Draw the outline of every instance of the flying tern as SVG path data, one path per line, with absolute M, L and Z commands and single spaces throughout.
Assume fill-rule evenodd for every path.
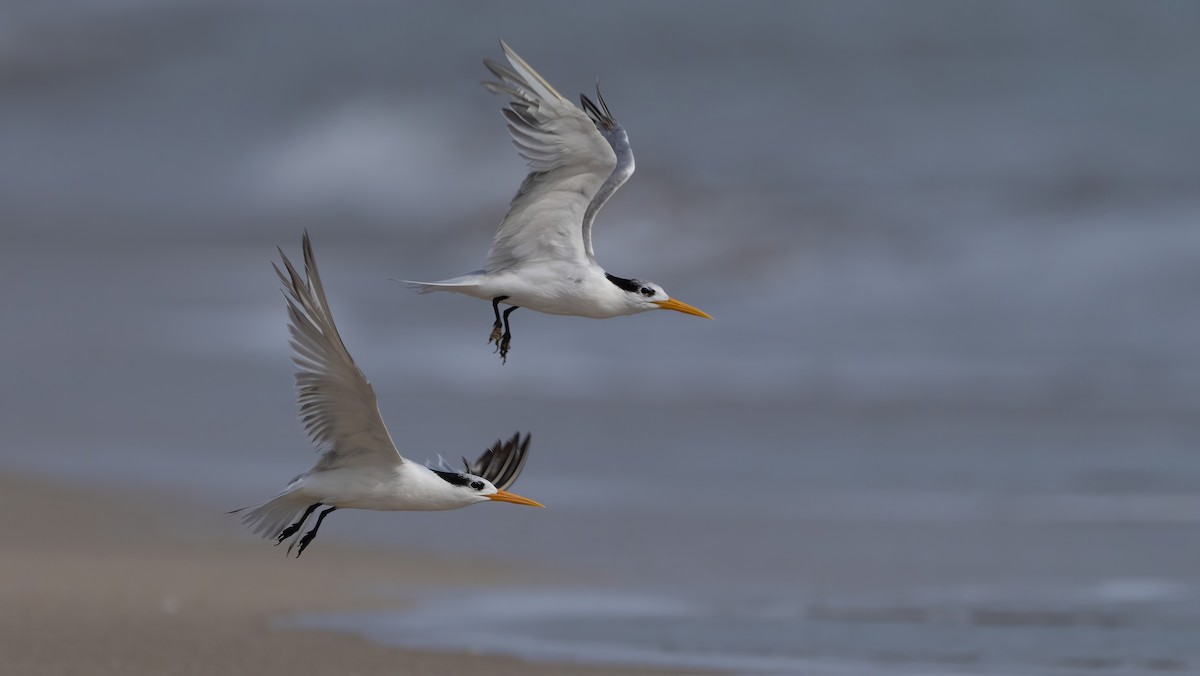
M 439 282 L 410 282 L 423 293 L 445 290 L 491 301 L 495 320 L 489 338 L 505 361 L 512 341 L 508 316 L 519 306 L 549 314 L 607 318 L 663 308 L 710 319 L 709 314 L 669 296 L 657 283 L 609 274 L 596 262 L 592 244 L 592 225 L 599 210 L 634 171 L 634 159 L 626 131 L 615 121 L 597 85 L 595 102 L 581 94 L 582 110 L 566 99 L 502 40 L 501 46 L 511 68 L 486 58 L 484 64 L 498 80 L 482 82 L 489 91 L 511 97 L 503 111 L 513 143 L 530 168 L 494 237 L 483 269 Z M 501 316 L 499 304 L 508 305 Z
M 280 249 L 286 275 L 275 265 L 287 302 L 293 361 L 299 369 L 295 376 L 301 416 L 311 442 L 324 451 L 312 469 L 292 480 L 280 494 L 261 504 L 234 510 L 256 534 L 275 539 L 277 545 L 301 532 L 307 519 L 320 507 L 324 507 L 311 530 L 293 540 L 287 552 L 298 545 L 297 558 L 312 541 L 325 518 L 337 508 L 350 508 L 389 511 L 428 511 L 457 509 L 488 500 L 543 507 L 537 502 L 505 490 L 516 480 L 526 461 L 531 436 L 516 434 L 505 442 L 498 441 L 470 464 L 463 458 L 464 471 L 454 471 L 442 462 L 435 470 L 401 457 L 381 418 L 373 388 L 350 356 L 333 321 L 307 232 L 303 241 L 305 276 L 301 276 Z

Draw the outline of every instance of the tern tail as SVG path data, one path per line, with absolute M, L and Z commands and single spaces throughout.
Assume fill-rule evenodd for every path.
M 477 272 L 436 282 L 425 282 L 405 280 L 398 280 L 423 294 L 438 291 L 445 291 L 471 294 L 471 290 L 478 286 L 480 281 Z
M 255 533 L 265 538 L 273 538 L 289 525 L 298 514 L 312 503 L 312 499 L 303 495 L 301 491 L 289 490 L 264 503 L 233 510 L 230 514 L 239 514 L 243 523 Z

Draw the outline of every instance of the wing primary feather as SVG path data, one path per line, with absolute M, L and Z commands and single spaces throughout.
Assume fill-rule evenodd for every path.
M 512 483 L 523 467 L 527 453 L 529 436 L 522 442 L 519 432 L 512 437 L 506 444 L 507 453 L 503 459 L 501 467 L 496 471 L 501 482 L 507 485 Z
M 590 100 L 586 94 L 580 94 L 581 106 L 585 111 L 593 120 L 593 122 L 597 122 L 601 114 L 596 105 Z
M 517 432 L 508 441 L 498 440 L 481 454 L 476 461 L 468 466 L 468 472 L 484 478 L 503 491 L 515 481 L 523 469 L 532 435 L 526 434 L 523 440 L 521 433 Z
M 301 421 L 310 439 L 323 454 L 315 468 L 319 470 L 366 463 L 392 467 L 405 461 L 397 451 L 380 417 L 374 391 L 346 349 L 330 311 L 308 232 L 303 237 L 304 275 L 300 273 L 283 251 L 279 250 L 282 266 L 271 264 L 280 281 L 287 308 L 292 361 L 298 368 L 295 379 Z
M 506 119 L 509 113 L 515 116 L 528 126 L 536 128 L 539 123 L 535 115 L 530 109 L 529 105 L 524 105 L 514 101 L 507 108 L 501 109 L 506 112 Z
M 502 109 L 502 113 L 506 119 L 513 125 L 517 127 L 536 127 L 536 120 L 522 115 L 511 106 Z
M 526 94 L 514 87 L 504 84 L 486 81 L 480 83 L 492 93 L 501 94 L 505 94 L 517 101 L 530 101 Z
M 535 90 L 539 85 L 546 90 L 538 93 L 544 96 L 548 94 L 559 101 L 565 101 L 564 97 L 538 73 L 502 40 L 500 40 L 501 47 L 513 67 L 519 71 L 524 71 L 522 76 L 526 75 L 532 78 L 533 81 L 526 80 Z
M 504 81 L 515 84 L 521 85 L 527 88 L 527 84 L 524 78 L 506 66 L 490 59 L 484 59 L 484 66 L 497 77 Z
M 590 98 L 583 94 L 580 95 L 581 103 L 585 111 L 596 125 L 607 132 L 611 132 L 616 126 L 615 120 L 599 95 L 599 90 L 597 87 L 597 95 L 601 102 L 601 106 L 597 106 Z
M 493 456 L 493 470 L 498 479 L 502 481 L 507 477 L 508 471 L 514 459 L 514 456 L 519 455 L 519 450 L 515 453 L 513 451 L 519 448 L 519 434 L 517 434 L 502 446 L 501 442 L 497 441 L 497 449 L 503 448 L 506 452 L 501 455 L 498 453 Z
M 581 109 L 565 98 L 502 40 L 501 46 L 508 65 L 486 58 L 483 63 L 495 80 L 482 83 L 489 92 L 505 95 L 509 101 L 502 109 L 508 131 L 519 154 L 528 163 L 528 171 L 492 241 L 483 269 L 488 272 L 505 270 L 541 256 L 578 258 L 595 262 L 591 242 L 591 222 L 599 208 L 632 171 L 632 161 L 614 177 L 619 165 L 618 153 L 628 154 L 622 129 L 613 122 L 605 101 L 598 104 L 583 96 Z M 572 214 L 572 218 L 559 217 L 565 213 Z
M 531 439 L 531 434 L 526 434 L 524 440 L 520 441 L 520 435 L 516 434 L 510 442 L 516 450 L 515 454 L 511 455 L 512 461 L 507 464 L 506 473 L 502 480 L 506 485 L 511 485 L 523 470 L 525 464 L 528 458 L 528 450 Z M 521 442 L 518 449 L 517 442 Z
M 614 119 L 608 106 L 601 92 L 599 85 L 599 81 L 597 78 L 596 87 L 596 91 L 597 97 L 604 112 L 606 116 L 610 119 Z
M 511 79 L 507 76 L 512 71 L 497 62 L 489 58 L 484 58 L 483 63 L 487 69 L 497 77 L 503 79 Z

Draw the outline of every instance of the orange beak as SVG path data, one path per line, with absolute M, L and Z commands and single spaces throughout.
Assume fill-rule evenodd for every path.
M 505 502 L 535 507 L 544 507 L 544 505 L 532 500 L 504 490 L 498 490 L 497 493 L 486 496 L 490 500 Z
M 692 315 L 709 319 L 713 319 L 710 315 L 694 307 L 680 301 L 673 299 L 669 299 L 664 301 L 652 301 L 662 309 L 672 310 Z

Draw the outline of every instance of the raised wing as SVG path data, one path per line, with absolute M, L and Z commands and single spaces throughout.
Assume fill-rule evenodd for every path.
M 591 239 L 592 224 L 599 210 L 619 187 L 625 183 L 635 170 L 634 158 L 626 132 L 614 119 L 603 97 L 597 83 L 596 90 L 598 105 L 581 93 L 581 103 L 586 113 L 609 144 L 617 158 L 617 164 L 591 201 L 585 213 L 582 225 L 582 229 L 586 252 L 590 260 L 595 260 Z
M 381 418 L 373 389 L 346 349 L 332 318 L 314 258 L 307 231 L 302 241 L 306 276 L 302 279 L 285 254 L 279 250 L 287 275 L 273 265 L 283 285 L 288 306 L 290 343 L 294 351 L 293 361 L 300 370 L 295 375 L 301 418 L 310 439 L 323 453 L 315 468 L 321 470 L 343 467 L 368 465 L 393 467 L 406 461 L 399 454 Z
M 521 472 L 526 461 L 531 435 L 525 434 L 523 441 L 519 432 L 507 441 L 498 440 L 473 463 L 468 463 L 464 457 L 463 461 L 467 472 L 488 480 L 499 490 L 504 490 L 514 483 Z
M 524 262 L 549 259 L 583 262 L 594 260 L 591 242 L 591 222 L 598 208 L 633 171 L 632 152 L 628 153 L 628 161 L 619 168 L 618 155 L 609 137 L 611 130 L 600 127 L 598 122 L 567 100 L 501 40 L 501 46 L 512 68 L 488 59 L 483 62 L 499 81 L 482 83 L 490 91 L 508 96 L 512 99 L 503 112 L 514 144 L 531 167 L 494 238 L 484 269 L 493 272 L 518 266 Z M 623 139 L 626 133 L 613 123 L 613 127 Z M 623 175 L 614 181 L 617 172 Z

